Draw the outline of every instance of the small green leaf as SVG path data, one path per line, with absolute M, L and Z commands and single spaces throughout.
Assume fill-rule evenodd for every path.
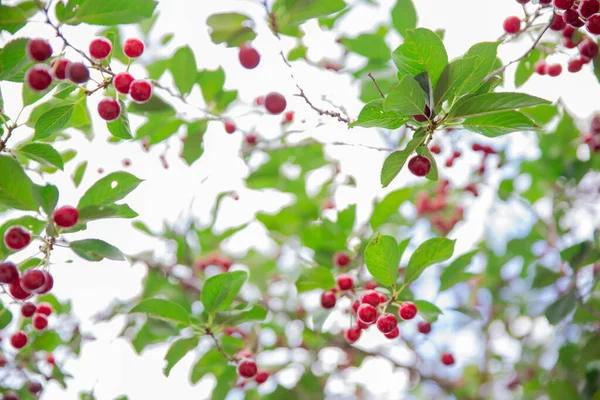
M 379 234 L 369 242 L 365 250 L 364 255 L 367 269 L 376 280 L 383 285 L 395 287 L 397 278 L 400 259 L 400 253 L 398 244 L 393 237 L 385 235 L 383 236 Z
M 417 25 L 417 14 L 414 6 L 411 0 L 397 0 L 396 4 L 393 8 L 391 12 L 392 20 L 392 25 L 400 35 L 404 37 L 409 29 L 414 29 Z
M 44 143 L 28 143 L 16 149 L 17 152 L 37 162 L 55 167 L 61 170 L 64 170 L 64 164 L 61 156 L 51 145 Z
M 548 320 L 550 324 L 555 325 L 559 323 L 565 318 L 573 311 L 575 310 L 577 303 L 577 299 L 574 291 L 573 290 L 560 297 L 553 303 L 547 307 L 544 313 Z
M 57 332 L 53 330 L 49 330 L 41 333 L 34 337 L 30 345 L 33 350 L 48 352 L 52 352 L 60 345 L 64 343 Z
M 72 179 L 75 185 L 75 187 L 79 187 L 80 184 L 82 180 L 87 167 L 88 161 L 84 161 L 78 165 L 75 171 L 72 176 Z
M 350 125 L 350 127 L 358 126 L 365 127 L 379 127 L 389 129 L 397 129 L 409 120 L 409 119 L 402 115 L 402 114 L 395 111 L 384 110 L 384 103 L 383 99 L 377 99 L 370 102 L 364 106 L 359 115 L 357 120 Z
M 342 39 L 342 44 L 350 51 L 368 58 L 375 61 L 384 62 L 389 60 L 391 56 L 390 51 L 382 35 L 376 34 L 368 34 L 364 33 L 354 38 L 346 38 Z
M 389 155 L 384 162 L 380 176 L 380 180 L 383 187 L 387 187 L 389 185 L 402 169 L 408 158 L 425 139 L 426 135 L 424 130 L 420 129 L 414 135 L 403 150 L 394 152 Z
M 574 400 L 580 399 L 579 395 L 576 388 L 568 381 L 552 380 L 547 384 L 546 391 L 551 400 L 563 400 L 567 399 Z
M 65 127 L 69 121 L 75 107 L 75 103 L 65 105 L 52 108 L 41 115 L 35 124 L 35 132 L 33 140 L 38 140 L 45 139 L 54 133 Z
M 59 192 L 56 186 L 49 184 L 43 186 L 35 185 L 34 183 L 33 189 L 33 193 L 35 198 L 38 203 L 42 208 L 46 214 L 46 215 L 51 216 L 55 208 L 58 201 L 59 196 Z
M 27 21 L 27 17 L 21 9 L 17 7 L 12 7 L 0 5 L 0 32 L 5 30 L 12 34 L 13 34 L 23 27 Z
M 456 240 L 452 240 L 445 238 L 431 238 L 424 242 L 415 250 L 410 259 L 406 270 L 405 279 L 405 284 L 411 283 L 417 279 L 427 267 L 437 263 L 442 262 L 452 257 Z
M 111 0 L 93 1 L 88 1 L 78 2 L 76 11 L 70 18 L 64 21 L 65 24 L 76 25 L 84 23 L 92 25 L 119 25 L 137 23 L 152 16 L 158 2 L 154 0 L 139 0 L 133 1 Z
M 488 93 L 465 96 L 459 99 L 453 106 L 449 113 L 449 118 L 472 117 L 505 111 L 512 110 L 540 105 L 549 105 L 549 101 L 523 93 L 513 93 L 505 92 L 503 93 Z
M 445 291 L 457 284 L 466 281 L 477 274 L 465 272 L 466 269 L 469 265 L 473 257 L 477 254 L 478 250 L 475 250 L 458 257 L 449 265 L 444 268 L 440 277 L 440 291 Z
M 426 105 L 425 94 L 422 88 L 412 76 L 405 76 L 400 82 L 398 86 L 392 89 L 384 101 L 384 109 L 395 111 L 399 116 L 410 117 L 414 115 L 422 115 Z
M 167 353 L 166 352 L 165 360 L 167 363 L 163 371 L 164 375 L 168 377 L 173 367 L 189 352 L 197 347 L 199 341 L 197 337 L 188 338 L 180 339 L 172 343 Z
M 299 45 L 292 49 L 291 49 L 287 56 L 288 61 L 293 61 L 304 58 L 306 57 L 307 49 L 304 45 Z
M 207 104 L 216 103 L 218 99 L 222 94 L 225 81 L 225 73 L 224 68 L 220 67 L 214 70 L 202 70 L 197 72 L 196 79 L 201 88 L 202 94 L 204 99 Z
M 80 214 L 79 222 L 83 223 L 94 220 L 109 218 L 134 218 L 139 215 L 126 204 L 104 204 L 106 205 L 89 206 L 79 209 L 79 216 Z
M 186 45 L 186 46 L 179 48 L 175 53 L 171 59 L 170 68 L 175 84 L 181 94 L 184 95 L 190 93 L 196 81 L 197 69 L 196 60 L 193 52 L 190 47 Z
M 12 314 L 8 308 L 6 308 L 0 301 L 0 329 L 4 329 L 5 328 L 9 325 L 13 318 Z
M 188 165 L 192 165 L 195 161 L 201 157 L 204 151 L 203 146 L 203 139 L 208 125 L 206 120 L 200 120 L 187 124 L 187 135 L 183 146 L 182 157 Z
M 256 34 L 251 27 L 253 24 L 252 20 L 247 16 L 237 13 L 219 13 L 210 15 L 206 22 L 210 29 L 211 40 L 216 44 L 225 43 L 229 47 L 236 47 L 253 40 L 256 36 Z
M 536 48 L 529 53 L 530 54 L 519 62 L 515 74 L 515 86 L 518 88 L 525 84 L 534 73 L 535 71 L 535 63 L 539 60 L 541 56 L 541 52 Z
M 115 137 L 121 139 L 127 140 L 132 139 L 131 131 L 126 106 L 123 100 L 119 99 L 121 110 L 119 117 L 115 120 L 107 123 L 107 127 L 110 133 Z
M 209 314 L 213 314 L 218 310 L 224 310 L 231 306 L 241 288 L 247 279 L 247 273 L 243 271 L 235 271 L 216 275 L 206 280 L 201 292 L 201 300 L 204 306 L 205 311 Z
M 215 317 L 215 323 L 222 326 L 233 326 L 252 321 L 264 321 L 268 312 L 266 308 L 257 304 L 251 304 L 249 305 L 244 305 L 243 307 L 229 310 L 216 312 Z
M 536 289 L 545 287 L 553 284 L 561 277 L 560 273 L 551 270 L 540 265 L 536 265 L 535 270 L 535 276 L 532 284 L 532 288 L 536 288 Z
M 81 198 L 79 202 L 78 208 L 81 208 L 92 205 L 100 205 L 111 204 L 122 199 L 139 185 L 143 181 L 133 175 L 126 172 L 118 172 L 112 173 L 99 180 L 91 187 L 87 191 Z
M 399 213 L 399 209 L 400 205 L 409 199 L 412 193 L 412 189 L 404 188 L 390 193 L 380 202 L 375 205 L 371 217 L 370 223 L 372 228 L 376 229 L 382 225 L 392 216 Z
M 79 256 L 89 261 L 99 261 L 105 258 L 118 261 L 124 260 L 123 255 L 119 249 L 99 239 L 85 239 L 83 240 L 75 241 L 70 243 L 70 248 Z
M 23 170 L 20 164 L 13 158 L 7 155 L 0 155 L 0 204 L 14 209 L 23 210 L 37 211 L 39 207 L 33 195 L 33 184 L 31 180 Z
M 315 266 L 310 268 L 303 268 L 301 274 L 296 282 L 296 287 L 299 293 L 305 292 L 317 289 L 329 290 L 335 286 L 335 279 L 330 269 L 322 266 Z
M 426 321 L 431 323 L 436 321 L 440 315 L 444 313 L 434 304 L 423 300 L 415 300 L 414 303 L 416 305 L 418 312 Z
M 19 38 L 7 42 L 1 50 L 0 48 L 0 80 L 4 80 L 16 82 L 23 82 L 25 70 L 31 62 L 26 55 L 26 46 L 29 40 L 25 38 Z
M 190 323 L 188 312 L 183 307 L 178 304 L 168 300 L 157 298 L 151 298 L 149 299 L 144 299 L 130 310 L 129 313 L 143 313 L 152 317 L 189 325 Z
M 495 137 L 514 132 L 530 130 L 537 128 L 537 124 L 520 112 L 516 111 L 506 111 L 498 113 L 465 119 L 462 124 L 464 128 L 474 132 L 479 133 L 487 137 Z

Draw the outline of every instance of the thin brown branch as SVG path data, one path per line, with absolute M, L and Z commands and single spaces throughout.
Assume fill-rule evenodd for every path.
M 222 348 L 218 340 L 215 336 L 210 329 L 207 328 L 205 331 L 207 335 L 211 336 L 214 340 L 216 349 L 229 361 L 232 362 L 236 362 L 236 359 L 228 355 Z
M 380 95 L 382 99 L 385 99 L 385 96 L 381 90 L 373 75 L 369 71 L 368 75 L 370 79 L 371 79 Z
M 339 112 L 328 110 L 321 109 L 315 106 L 306 95 L 303 89 L 297 84 L 296 85 L 300 92 L 299 94 L 296 94 L 296 96 L 303 98 L 308 105 L 315 111 L 321 115 L 326 115 L 336 119 L 341 122 L 348 124 L 350 124 L 349 118 L 343 115 Z

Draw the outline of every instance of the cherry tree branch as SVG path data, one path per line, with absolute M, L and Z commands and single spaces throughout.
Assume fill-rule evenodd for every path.
M 382 99 L 385 99 L 385 96 L 380 88 L 373 75 L 369 71 L 368 75 L 370 79 L 371 79 L 380 95 Z

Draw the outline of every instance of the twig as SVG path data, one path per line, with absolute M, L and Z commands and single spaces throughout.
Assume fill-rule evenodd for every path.
M 304 91 L 297 83 L 296 85 L 300 92 L 299 94 L 296 94 L 296 96 L 303 98 L 308 105 L 315 111 L 321 115 L 326 115 L 336 119 L 347 124 L 350 124 L 350 119 L 338 112 L 328 110 L 324 110 L 317 107 L 309 100 Z
M 231 362 L 235 362 L 237 360 L 236 359 L 230 356 L 224 351 L 220 345 L 219 341 L 217 339 L 210 329 L 207 328 L 205 331 L 207 335 L 211 336 L 213 339 L 215 343 L 216 348 L 227 360 Z
M 371 79 L 380 95 L 382 99 L 385 99 L 385 96 L 381 90 L 374 77 L 372 74 L 372 73 L 369 72 L 368 75 L 370 79 Z

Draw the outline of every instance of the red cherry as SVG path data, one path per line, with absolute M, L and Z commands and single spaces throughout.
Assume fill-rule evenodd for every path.
M 88 81 L 90 76 L 88 68 L 83 63 L 79 62 L 71 62 L 66 68 L 66 77 L 73 82 L 78 84 L 82 84 Z
M 417 328 L 418 326 L 418 331 L 423 334 L 427 334 L 430 333 L 431 329 L 431 325 L 430 323 L 425 321 L 422 321 L 418 323 Z
M 584 25 L 585 21 L 581 19 L 579 14 L 577 10 L 573 9 L 569 9 L 564 12 L 562 17 L 565 22 L 566 23 L 574 27 L 578 28 Z
M 357 314 L 358 318 L 363 322 L 369 324 L 374 323 L 377 318 L 378 313 L 376 308 L 370 304 L 366 304 L 364 303 L 359 306 L 359 308 Z
M 225 126 L 225 130 L 228 134 L 232 134 L 235 132 L 236 128 L 236 126 L 234 122 L 230 121 L 225 121 L 224 126 Z
M 250 133 L 245 136 L 245 138 L 247 143 L 251 145 L 252 145 L 256 144 L 257 140 L 258 140 L 256 134 Z
M 255 98 L 255 101 L 254 101 L 257 106 L 260 106 L 264 104 L 265 97 L 263 96 L 259 96 Z
M 580 2 L 579 7 L 579 12 L 582 17 L 586 19 L 592 16 L 600 11 L 600 3 L 596 0 L 584 0 Z
M 575 28 L 572 28 L 574 27 L 568 25 L 567 27 L 566 25 L 562 32 L 562 36 L 565 38 L 572 38 L 572 37 L 575 32 Z
M 93 39 L 90 43 L 89 48 L 89 52 L 92 57 L 96 59 L 101 60 L 107 58 L 110 53 L 112 49 L 112 45 L 111 41 L 103 37 Z
M 15 225 L 7 229 L 4 235 L 4 242 L 7 248 L 14 251 L 22 250 L 24 248 L 28 246 L 31 240 L 31 236 L 30 232 L 21 226 Z
M 575 43 L 572 39 L 568 38 L 564 40 L 563 45 L 567 48 L 571 49 L 577 47 L 577 43 Z
M 385 303 L 387 300 L 386 296 L 382 293 L 378 292 L 380 303 L 381 304 Z
M 581 55 L 589 60 L 594 59 L 598 52 L 598 46 L 593 40 L 589 38 L 586 38 L 580 42 L 578 46 Z
M 400 333 L 399 330 L 400 329 L 396 326 L 393 330 L 387 333 L 384 333 L 384 336 L 389 339 L 394 339 L 398 337 Z
M 144 103 L 148 101 L 152 96 L 152 87 L 150 83 L 144 80 L 134 80 L 130 86 L 130 90 L 129 94 L 132 99 L 136 102 L 140 103 Z
M 45 278 L 45 282 L 43 286 L 39 288 L 36 292 L 39 294 L 44 294 L 49 292 L 53 287 L 53 285 L 54 281 L 52 276 L 49 272 L 45 271 L 41 271 L 44 273 Z
M 599 35 L 600 33 L 600 14 L 594 14 L 588 18 L 586 25 L 587 30 L 591 33 L 595 35 Z M 594 1 L 597 5 L 600 4 L 596 1 Z
M 141 56 L 144 51 L 144 43 L 140 39 L 134 38 L 128 38 L 125 42 L 123 47 L 123 51 L 126 56 L 130 58 L 137 58 Z
M 239 360 L 237 367 L 237 372 L 239 376 L 246 378 L 250 378 L 254 377 L 257 373 L 257 366 L 255 362 L 253 360 L 249 359 L 244 359 L 240 361 Z
M 47 65 L 43 64 L 36 64 L 27 70 L 25 77 L 25 80 L 30 88 L 35 91 L 42 91 L 46 89 L 51 85 L 52 81 L 52 71 Z
M 8 261 L 0 263 L 0 283 L 11 284 L 19 279 L 19 272 L 15 264 L 11 262 Z
M 357 327 L 352 327 L 345 332 L 345 339 L 350 343 L 354 343 L 360 338 L 361 334 L 361 330 Z
M 546 75 L 547 71 L 546 72 L 547 66 L 547 65 L 545 61 L 543 60 L 541 60 L 537 62 L 534 67 L 535 72 L 540 75 Z
M 343 252 L 338 252 L 334 254 L 333 260 L 334 264 L 338 267 L 343 268 L 349 265 L 351 260 L 350 256 L 347 253 Z
M 521 4 L 525 4 L 529 3 L 530 0 L 517 0 L 517 3 Z
M 18 331 L 11 336 L 10 339 L 11 344 L 14 348 L 19 349 L 23 348 L 27 343 L 28 341 L 28 337 L 26 333 L 22 331 Z
M 562 72 L 562 66 L 559 64 L 552 64 L 547 67 L 547 72 L 549 76 L 554 77 L 559 76 Z
M 12 391 L 8 391 L 4 396 L 4 400 L 20 400 L 20 399 L 19 395 L 16 392 Z
M 58 227 L 68 228 L 73 226 L 77 223 L 79 218 L 79 214 L 78 210 L 74 207 L 66 205 L 68 206 L 63 206 L 58 209 L 54 211 L 53 216 L 54 221 Z
M 21 307 L 21 313 L 24 317 L 28 318 L 32 316 L 35 312 L 36 311 L 36 307 L 33 303 L 29 302 L 25 302 Z
M 18 278 L 18 279 L 9 285 L 9 292 L 12 297 L 19 300 L 24 300 L 29 298 L 33 295 L 32 294 L 24 289 L 21 284 L 21 278 Z
M 339 276 L 338 275 L 337 281 L 338 287 L 342 290 L 351 290 L 353 287 L 353 279 L 348 275 L 344 274 Z
M 36 309 L 36 312 L 43 315 L 50 316 L 53 310 L 51 304 L 50 304 L 46 302 L 39 303 Z
M 27 269 L 23 274 L 21 278 L 21 285 L 24 290 L 30 292 L 35 292 L 44 285 L 45 281 L 45 276 L 42 270 L 36 269 Z
M 573 59 L 568 62 L 568 68 L 567 68 L 569 72 L 574 73 L 578 72 L 582 69 L 583 65 L 583 62 L 579 59 Z
M 281 114 L 285 110 L 287 103 L 285 97 L 279 93 L 275 92 L 270 92 L 272 93 L 267 94 L 265 98 L 265 107 L 269 113 L 274 114 Z
M 594 116 L 591 123 L 591 128 L 594 133 L 600 133 L 600 116 Z M 598 264 L 599 265 L 600 267 L 600 264 Z
M 548 5 L 546 4 L 551 4 L 552 2 L 552 0 L 539 0 L 539 3 L 541 4 Z
M 134 78 L 129 72 L 123 72 L 116 75 L 113 79 L 113 84 L 116 91 L 122 94 L 128 94 L 130 89 L 131 84 L 134 80 Z
M 55 363 L 55 359 L 53 355 L 52 354 L 48 354 L 46 358 L 46 362 L 52 365 L 56 364 Z
M 269 377 L 269 373 L 263 370 L 258 370 L 258 372 L 256 374 L 255 379 L 256 383 L 260 385 L 261 384 L 265 382 Z
M 444 365 L 449 366 L 454 364 L 455 362 L 454 356 L 450 353 L 446 352 L 443 352 L 441 355 L 441 361 Z
M 52 49 L 50 45 L 47 40 L 41 39 L 32 39 L 27 42 L 26 51 L 27 55 L 31 60 L 43 62 L 50 58 L 52 54 Z
M 42 391 L 42 387 L 41 383 L 37 382 L 30 382 L 28 386 L 28 391 L 33 394 L 36 394 Z
M 237 352 L 236 355 L 238 359 L 242 359 L 247 358 L 251 359 L 253 356 L 253 354 L 249 351 L 244 349 Z
M 571 8 L 574 4 L 574 0 L 554 0 L 554 6 L 559 9 L 566 10 Z
M 441 149 L 439 145 L 433 145 L 432 147 L 431 145 L 430 151 L 435 154 L 439 154 L 441 153 Z
M 4 356 L 0 354 L 0 368 L 2 368 L 6 366 L 7 365 L 7 361 L 5 357 Z
M 367 323 L 359 319 L 357 319 L 357 328 L 363 330 L 367 329 L 373 324 L 371 323 Z
M 336 303 L 336 297 L 334 292 L 332 291 L 326 291 L 322 293 L 321 298 L 321 303 L 322 307 L 326 309 L 330 309 L 334 307 Z
M 408 320 L 412 319 L 416 316 L 417 312 L 417 308 L 414 303 L 410 302 L 403 302 L 399 309 L 399 316 L 404 320 Z
M 369 304 L 375 307 L 379 305 L 381 300 L 378 292 L 377 292 L 373 290 L 369 290 L 365 292 L 364 292 L 361 298 L 361 303 L 365 304 Z
M 410 160 L 408 164 L 408 168 L 413 175 L 421 177 L 426 176 L 429 172 L 431 168 L 431 161 L 426 157 L 421 155 L 417 155 Z
M 424 122 L 431 118 L 431 111 L 429 107 L 426 104 L 423 114 L 419 115 L 413 115 L 413 119 L 418 122 Z
M 389 333 L 394 330 L 393 329 L 397 327 L 398 322 L 395 316 L 389 313 L 384 313 L 379 316 L 377 320 L 377 328 L 383 333 Z
M 42 314 L 36 314 L 33 318 L 32 323 L 35 329 L 40 331 L 45 329 L 48 325 L 48 321 L 46 316 Z
M 50 65 L 51 65 L 51 69 L 54 77 L 55 79 L 64 80 L 66 77 L 66 70 L 70 62 L 69 60 L 62 58 L 57 58 L 52 61 Z
M 560 31 L 564 29 L 566 25 L 561 15 L 557 14 L 556 13 L 553 17 L 553 21 L 550 27 L 550 29 L 556 31 Z
M 101 118 L 108 122 L 116 120 L 119 116 L 121 112 L 121 107 L 119 103 L 115 98 L 109 97 L 105 97 L 98 103 L 97 110 Z
M 284 116 L 285 122 L 290 123 L 293 121 L 294 117 L 294 111 L 287 111 Z
M 504 31 L 508 34 L 515 34 L 520 31 L 521 25 L 521 21 L 519 17 L 515 16 L 511 16 L 507 18 L 506 18 L 503 24 Z
M 239 59 L 240 63 L 244 68 L 249 69 L 253 69 L 259 64 L 260 60 L 260 55 L 256 49 L 247 44 L 243 44 L 245 45 L 240 46 L 239 53 Z

